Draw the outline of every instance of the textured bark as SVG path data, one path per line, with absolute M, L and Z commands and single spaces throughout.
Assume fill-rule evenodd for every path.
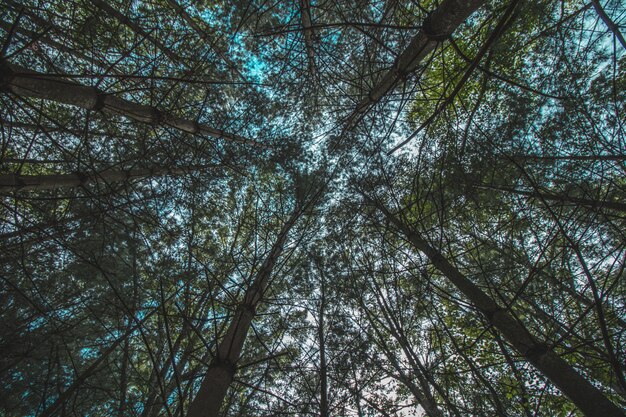
M 392 67 L 369 92 L 366 98 L 361 101 L 349 117 L 347 127 L 351 128 L 358 119 L 366 113 L 375 104 L 395 87 L 399 81 L 403 80 L 414 71 L 422 60 L 441 42 L 445 40 L 450 34 L 484 3 L 484 0 L 444 0 L 425 20 L 421 28 L 404 51 L 397 57 Z
M 124 170 L 110 169 L 95 173 L 87 173 L 40 175 L 36 175 L 6 174 L 0 175 L 0 192 L 19 190 L 29 191 L 34 190 L 44 190 L 75 187 L 82 186 L 95 182 L 105 182 L 105 183 L 126 181 L 134 179 L 166 175 L 181 175 L 193 168 L 184 166 L 183 168 L 153 168 L 129 170 Z
M 542 192 L 521 190 L 509 187 L 495 186 L 479 186 L 482 188 L 486 188 L 498 190 L 518 195 L 525 196 L 542 200 L 553 201 L 564 203 L 573 203 L 577 205 L 588 207 L 595 209 L 602 208 L 606 208 L 622 212 L 626 212 L 626 203 L 624 203 L 613 201 L 603 201 L 558 194 L 554 194 Z
M 557 155 L 553 156 L 547 155 L 515 155 L 510 158 L 516 161 L 538 161 L 553 162 L 561 160 L 572 161 L 626 161 L 626 155 Z
M 523 357 L 551 381 L 587 416 L 600 417 L 624 417 L 624 413 L 620 408 L 605 397 L 603 393 L 575 371 L 573 367 L 552 351 L 548 345 L 540 341 L 534 336 L 507 310 L 502 308 L 489 296 L 451 264 L 448 260 L 417 233 L 406 226 L 395 216 L 388 211 L 382 204 L 374 203 L 380 211 L 384 213 L 387 220 L 400 230 L 415 248 L 426 255 L 434 266 L 468 299 Z
M 95 87 L 85 86 L 58 76 L 39 73 L 4 61 L 0 63 L 0 89 L 5 89 L 19 96 L 39 98 L 52 101 L 71 105 L 89 110 L 100 111 L 125 117 L 143 123 L 154 125 L 164 125 L 187 133 L 204 135 L 247 144 L 260 145 L 259 143 L 237 135 L 233 135 L 189 119 L 179 118 L 160 110 L 153 106 L 138 104 L 106 93 Z
M 444 98 L 442 96 L 442 102 L 438 104 L 434 112 L 423 122 L 405 139 L 388 152 L 389 155 L 392 154 L 417 136 L 422 130 L 426 128 L 444 112 L 446 108 L 454 102 L 454 100 L 471 76 L 473 72 L 477 67 L 480 62 L 502 34 L 504 30 L 510 23 L 513 17 L 513 13 L 518 4 L 518 0 L 512 0 L 496 26 L 464 72 L 461 78 L 456 84 L 451 93 Z
M 229 386 L 232 382 L 245 340 L 253 319 L 256 314 L 256 309 L 266 290 L 275 265 L 284 248 L 290 230 L 294 225 L 301 213 L 301 209 L 297 206 L 283 227 L 271 249 L 255 276 L 253 282 L 246 292 L 242 301 L 239 305 L 222 341 L 219 343 L 215 357 L 213 358 L 203 379 L 200 387 L 190 405 L 187 417 L 214 417 L 218 415 Z
M 304 40 L 310 73 L 315 77 L 316 71 L 315 61 L 314 40 L 315 34 L 312 25 L 310 6 L 310 0 L 300 0 L 300 10 L 301 22 L 303 29 Z
M 320 267 L 321 293 L 319 313 L 318 332 L 319 353 L 320 363 L 320 417 L 330 417 L 328 398 L 328 379 L 327 368 L 325 334 L 325 320 L 326 296 L 325 275 Z

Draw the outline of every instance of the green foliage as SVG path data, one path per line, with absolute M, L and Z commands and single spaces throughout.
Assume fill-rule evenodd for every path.
M 67 91 L 95 86 L 103 95 L 156 109 L 154 123 L 143 123 L 120 107 L 77 108 L 46 96 L 46 91 L 13 89 L 16 74 L 0 74 L 0 303 L 0 415 L 184 417 L 238 312 L 252 310 L 254 317 L 221 411 L 224 416 L 322 415 L 327 416 L 431 415 L 436 416 L 571 416 L 583 414 L 495 328 L 449 277 L 409 241 L 411 233 L 421 236 L 434 250 L 615 404 L 625 406 L 626 307 L 624 213 L 619 207 L 626 200 L 624 115 L 626 94 L 626 57 L 619 41 L 592 5 L 574 1 L 519 1 L 504 29 L 462 83 L 463 78 L 510 3 L 488 1 L 422 59 L 413 74 L 396 74 L 391 68 L 440 1 L 293 2 L 170 0 L 127 2 L 9 0 L 1 5 L 4 61 L 42 74 L 25 76 L 37 80 L 64 80 Z M 156 169 L 166 172 L 109 182 L 101 178 L 72 187 L 56 183 L 46 189 L 24 189 L 13 174 L 51 178 L 58 174 L 95 175 L 106 170 Z M 259 302 L 251 308 L 243 303 L 261 272 L 271 271 Z M 624 4 L 602 1 L 606 14 L 623 29 Z M 179 128 L 182 119 L 226 133 L 221 137 Z M 373 90 L 386 77 L 399 77 L 382 98 L 370 102 Z M 423 126 L 406 146 L 391 155 L 387 151 Z M 312 26 L 306 29 L 303 11 L 309 7 Z

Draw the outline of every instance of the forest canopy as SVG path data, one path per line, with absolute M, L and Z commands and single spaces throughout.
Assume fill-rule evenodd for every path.
M 2 0 L 0 16 L 0 415 L 41 417 L 392 416 L 588 416 L 626 416 L 626 72 L 626 4 L 618 0 L 288 0 Z

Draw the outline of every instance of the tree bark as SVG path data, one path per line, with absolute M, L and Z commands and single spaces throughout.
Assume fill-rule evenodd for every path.
M 374 202 L 375 206 L 384 214 L 388 221 L 396 227 L 417 250 L 425 254 L 431 262 L 486 318 L 525 359 L 550 380 L 588 417 L 624 417 L 624 413 L 619 407 L 606 398 L 602 392 L 579 374 L 570 364 L 554 353 L 548 345 L 540 341 L 534 336 L 507 310 L 502 308 L 487 294 L 464 275 L 437 250 L 433 247 L 416 232 L 410 229 L 380 203 Z
M 329 417 L 328 390 L 328 379 L 326 355 L 325 334 L 325 324 L 324 319 L 326 304 L 326 298 L 325 275 L 321 268 L 317 268 L 320 272 L 320 305 L 319 312 L 318 335 L 320 366 L 320 417 Z
M 316 74 L 315 58 L 314 43 L 313 43 L 315 35 L 312 25 L 310 6 L 310 0 L 300 0 L 300 12 L 301 22 L 303 29 L 303 34 L 310 74 L 315 78 Z
M 126 181 L 143 178 L 166 175 L 180 175 L 190 171 L 191 167 L 183 167 L 181 168 L 152 168 L 129 170 L 123 170 L 109 169 L 95 173 L 54 174 L 48 175 L 38 175 L 6 174 L 0 175 L 0 192 L 8 192 L 16 190 L 27 191 L 79 187 L 95 182 L 103 182 L 108 183 Z
M 369 109 L 394 88 L 400 80 L 404 79 L 414 71 L 422 60 L 441 42 L 445 40 L 450 34 L 484 3 L 484 0 L 444 0 L 437 9 L 430 13 L 423 23 L 422 27 L 413 38 L 408 46 L 396 59 L 392 67 L 370 91 L 367 95 L 357 106 L 348 118 L 347 123 L 348 129 L 352 128 L 355 122 L 369 111 Z
M 477 187 L 484 188 L 493 189 L 523 196 L 551 201 L 555 201 L 563 203 L 570 203 L 595 209 L 602 208 L 606 208 L 626 213 L 626 203 L 611 201 L 602 201 L 559 194 L 554 194 L 535 191 L 527 191 L 516 189 L 511 187 L 497 186 L 481 185 Z
M 238 135 L 234 135 L 195 121 L 176 117 L 160 110 L 153 106 L 138 104 L 106 93 L 95 87 L 85 86 L 58 76 L 47 74 L 39 73 L 5 61 L 0 61 L 0 90 L 7 90 L 19 96 L 28 97 L 33 97 L 71 105 L 88 110 L 99 111 L 122 116 L 143 123 L 154 125 L 164 125 L 191 134 L 201 134 L 216 138 L 220 138 L 232 141 L 260 146 L 261 144 Z
M 296 222 L 302 212 L 298 204 L 290 217 L 284 225 L 270 251 L 254 278 L 253 282 L 247 290 L 242 301 L 239 305 L 222 341 L 218 345 L 216 355 L 212 360 L 197 392 L 190 405 L 187 417 L 217 417 L 229 386 L 233 380 L 246 337 L 256 313 L 256 309 L 266 290 L 275 265 L 285 246 L 289 232 Z

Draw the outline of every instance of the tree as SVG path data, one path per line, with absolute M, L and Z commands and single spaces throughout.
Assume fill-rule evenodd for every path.
M 0 413 L 9 416 L 109 415 L 150 417 L 261 416 L 273 415 L 420 416 L 623 416 L 626 405 L 625 207 L 624 150 L 625 49 L 623 31 L 624 5 L 617 1 L 416 1 L 381 0 L 341 2 L 302 0 L 288 2 L 155 0 L 151 2 L 6 0 L 0 7 L 0 318 L 5 325 L 0 333 Z

